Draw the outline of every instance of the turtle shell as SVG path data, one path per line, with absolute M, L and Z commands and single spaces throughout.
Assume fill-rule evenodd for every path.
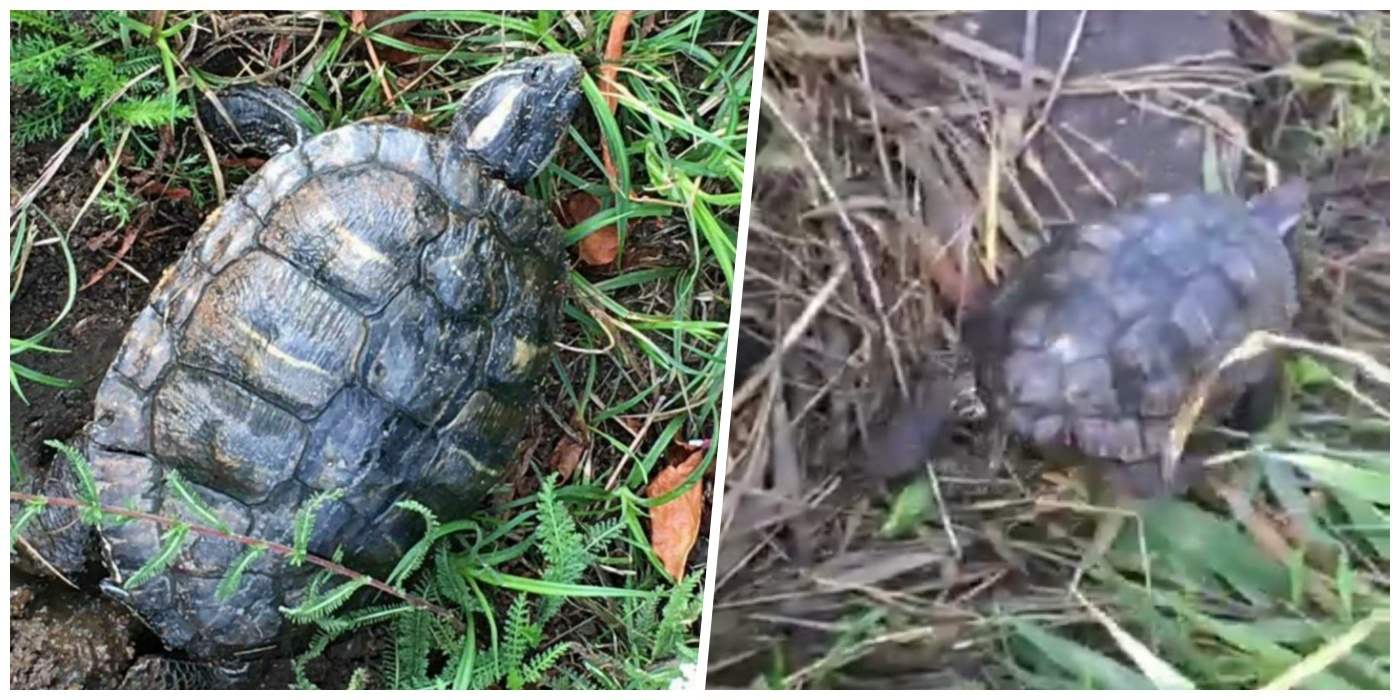
M 969 343 L 973 350 L 979 393 L 1007 432 L 1054 456 L 1086 459 L 1092 464 L 1121 468 L 1113 477 L 1141 496 L 1176 488 L 1161 467 L 1172 420 L 1195 387 L 1214 372 L 1223 358 L 1254 330 L 1286 330 L 1297 310 L 1297 282 L 1290 252 L 1275 225 L 1239 199 L 1224 195 L 1194 193 L 1151 196 L 1098 222 L 1059 234 L 1030 256 L 969 327 Z M 1206 403 L 1209 411 L 1228 405 L 1268 372 L 1267 357 L 1229 367 L 1214 382 Z
M 99 390 L 86 448 L 105 503 L 201 524 L 206 520 L 162 484 L 173 470 L 233 533 L 290 545 L 296 511 L 319 493 L 342 489 L 343 496 L 320 509 L 309 551 L 328 558 L 341 548 L 349 566 L 381 577 L 422 532 L 422 516 L 391 506 L 400 499 L 417 499 L 448 519 L 466 516 L 512 460 L 537 380 L 547 364 L 565 266 L 561 238 L 545 207 L 482 173 L 447 140 L 395 126 L 358 124 L 321 134 L 270 160 L 197 230 L 183 256 L 166 273 L 132 326 Z M 297 604 L 308 567 L 289 568 L 281 556 L 265 555 L 251 566 L 235 596 L 224 602 L 214 596 L 221 578 L 243 551 L 237 543 L 200 537 L 186 546 L 165 572 L 129 591 L 129 603 L 170 646 L 209 658 L 267 645 L 282 636 L 286 623 L 277 606 Z M 161 531 L 150 521 L 103 527 L 107 564 L 119 584 L 161 551 Z

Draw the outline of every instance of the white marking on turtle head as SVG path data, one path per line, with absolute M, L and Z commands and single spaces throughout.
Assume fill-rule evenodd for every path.
M 474 150 L 483 149 L 495 141 L 503 130 L 508 126 L 509 117 L 514 113 L 516 103 L 520 97 L 522 88 L 518 88 L 508 95 L 504 96 L 496 103 L 491 112 L 474 125 L 466 143 L 468 149 Z

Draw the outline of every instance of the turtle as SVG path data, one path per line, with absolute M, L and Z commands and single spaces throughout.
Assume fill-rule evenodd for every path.
M 1188 403 L 1201 398 L 1204 417 L 1230 416 L 1258 427 L 1271 407 L 1278 388 L 1278 358 L 1267 352 L 1222 368 L 1225 358 L 1253 332 L 1286 332 L 1298 311 L 1298 274 L 1290 235 L 1306 204 L 1308 189 L 1302 180 L 1294 177 L 1247 200 L 1225 193 L 1198 191 L 1147 195 L 1098 219 L 1054 235 L 1023 262 L 964 323 L 963 342 L 970 357 L 975 389 L 999 435 L 1027 444 L 1054 461 L 1079 461 L 1104 478 L 1118 495 L 1138 500 L 1180 495 L 1202 476 L 1201 464 L 1194 457 L 1178 455 L 1173 442 L 1173 421 Z
M 91 419 L 76 442 L 93 472 L 102 503 L 197 523 L 202 516 L 163 488 L 173 474 L 234 534 L 290 544 L 296 513 L 320 494 L 340 494 L 320 508 L 308 550 L 381 578 L 422 534 L 424 518 L 394 504 L 411 498 L 450 520 L 471 515 L 514 457 L 556 335 L 567 266 L 560 230 L 547 207 L 523 189 L 552 160 L 581 100 L 582 65 L 572 54 L 552 54 L 509 61 L 476 80 L 459 100 L 449 133 L 439 135 L 371 119 L 316 134 L 304 118 L 308 107 L 285 89 L 256 86 L 228 87 L 199 103 L 199 121 L 216 141 L 271 156 L 194 233 L 185 251 L 156 284 L 99 385 Z M 105 567 L 104 591 L 121 599 L 178 657 L 165 664 L 139 663 L 133 686 L 203 686 L 235 681 L 245 662 L 288 650 L 301 633 L 278 609 L 301 601 L 311 567 L 294 567 L 277 555 L 255 560 L 230 599 L 215 595 L 220 579 L 245 550 L 237 543 L 217 538 L 192 539 L 164 571 L 135 587 L 125 583 L 161 551 L 163 530 L 148 520 L 55 529 L 50 508 L 33 545 L 57 568 L 75 567 L 95 540 Z M 49 491 L 72 494 L 75 484 L 60 480 Z
M 1285 332 L 1298 312 L 1298 275 L 1291 234 L 1305 207 L 1309 189 L 1295 177 L 1246 200 L 1228 194 L 1199 191 L 1149 194 L 1089 222 L 1059 230 L 1007 274 L 1001 284 L 976 298 L 964 316 L 955 359 L 916 382 L 915 395 L 901 403 L 853 457 L 866 473 L 888 480 L 909 474 L 950 447 L 948 440 L 956 431 L 1002 446 L 1014 442 L 1039 453 L 1051 463 L 1087 466 L 1092 489 L 1107 485 L 1110 499 L 1121 503 L 1181 495 L 1203 476 L 1203 464 L 1191 454 L 1178 455 L 1171 434 L 1173 420 L 1199 395 L 1202 418 L 1223 417 L 1243 430 L 1259 429 L 1272 415 L 1280 382 L 1278 357 L 1268 351 L 1222 368 L 1225 358 L 1254 331 Z

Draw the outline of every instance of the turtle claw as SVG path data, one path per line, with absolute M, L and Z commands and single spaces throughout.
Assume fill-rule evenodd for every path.
M 131 602 L 131 597 L 130 593 L 110 579 L 105 579 L 99 583 L 99 590 L 105 595 L 120 603 L 127 605 Z

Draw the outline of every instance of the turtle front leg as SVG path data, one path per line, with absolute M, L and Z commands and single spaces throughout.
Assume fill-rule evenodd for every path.
M 314 135 L 311 126 L 317 119 L 308 105 L 292 93 L 282 88 L 253 85 L 234 85 L 202 97 L 197 104 L 198 118 L 213 140 L 230 149 L 261 156 L 271 156 L 294 147 Z
M 1077 592 L 1084 573 L 1099 563 L 1120 534 L 1135 500 L 1119 481 L 1120 475 L 1112 474 L 1106 479 L 1095 473 L 1091 473 L 1086 482 L 1089 500 L 1095 514 L 1095 530 L 1088 547 L 1082 554 L 1073 574 L 1068 588 L 1069 592 Z
M 1278 414 L 1287 396 L 1286 384 L 1287 380 L 1282 359 L 1274 356 L 1262 359 L 1259 371 L 1260 377 L 1246 385 L 1239 400 L 1233 405 L 1225 421 L 1227 426 L 1244 433 L 1255 433 L 1263 431 L 1268 428 Z

